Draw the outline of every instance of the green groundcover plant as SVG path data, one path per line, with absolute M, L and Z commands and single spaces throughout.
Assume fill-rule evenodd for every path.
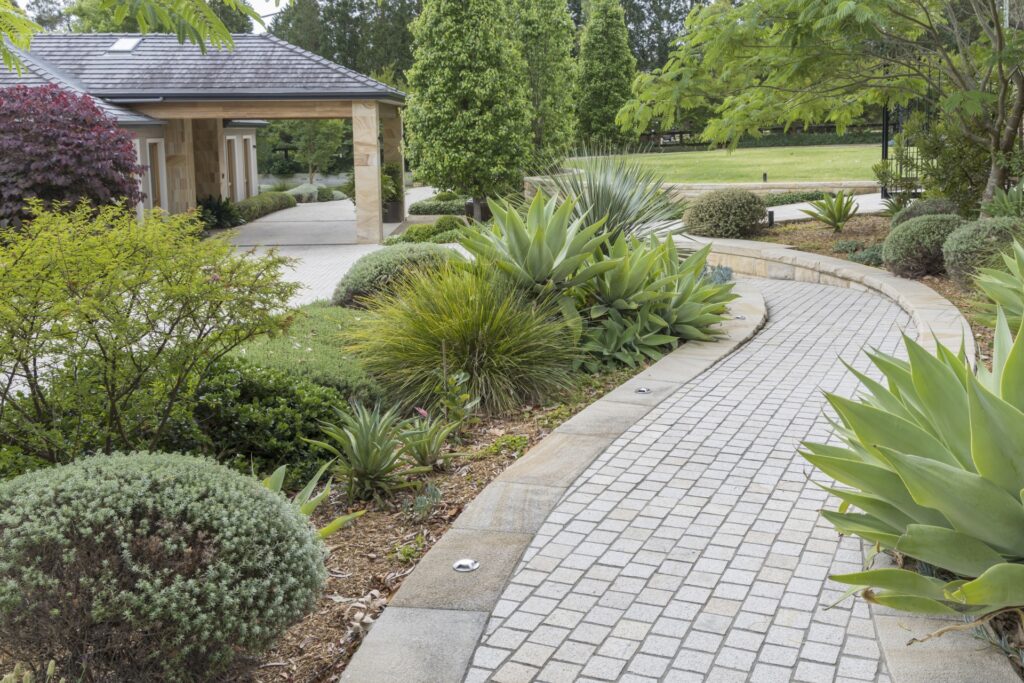
M 898 609 L 934 615 L 981 616 L 1024 605 L 1024 507 L 1024 462 L 1019 451 L 1024 439 L 1024 330 L 1014 337 L 1002 311 L 998 312 L 991 371 L 982 365 L 974 373 L 962 350 L 957 354 L 940 344 L 934 356 L 909 338 L 905 339 L 908 361 L 874 351 L 868 355 L 885 379 L 881 383 L 851 369 L 863 383 L 867 393 L 857 400 L 827 395 L 838 416 L 837 430 L 845 445 L 806 443 L 801 454 L 813 465 L 848 488 L 826 488 L 843 502 L 839 510 L 822 513 L 843 533 L 852 534 L 932 567 L 924 574 L 904 569 L 878 569 L 831 578 L 862 589 L 867 600 Z

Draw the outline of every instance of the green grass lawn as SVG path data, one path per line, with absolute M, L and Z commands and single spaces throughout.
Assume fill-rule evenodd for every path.
M 756 148 L 742 148 L 731 151 L 713 150 L 635 155 L 639 159 L 662 174 L 667 182 L 694 183 L 737 182 L 761 182 L 763 173 L 768 172 L 768 181 L 873 180 L 872 166 L 880 160 L 880 145 L 828 145 L 823 146 Z

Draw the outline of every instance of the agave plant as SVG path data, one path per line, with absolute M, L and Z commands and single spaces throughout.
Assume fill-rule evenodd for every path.
M 820 221 L 832 228 L 835 233 L 841 232 L 846 223 L 857 213 L 858 209 L 855 199 L 852 195 L 847 195 L 842 191 L 838 191 L 835 196 L 827 196 L 819 200 L 810 203 L 812 208 L 800 210 L 805 214 L 812 218 Z
M 725 320 L 726 304 L 738 297 L 733 291 L 734 283 L 727 281 L 715 282 L 708 274 L 707 261 L 711 246 L 707 245 L 681 260 L 672 238 L 667 238 L 659 248 L 660 263 L 658 273 L 660 282 L 666 283 L 669 295 L 654 306 L 654 311 L 666 324 L 667 329 L 674 335 L 683 340 L 710 340 L 722 334 L 714 326 Z
M 491 263 L 510 275 L 519 285 L 539 294 L 558 292 L 586 282 L 615 264 L 610 262 L 593 263 L 595 255 L 608 239 L 601 231 L 604 218 L 585 226 L 585 217 L 573 217 L 575 202 L 570 199 L 559 205 L 556 198 L 549 199 L 538 191 L 524 217 L 506 202 L 499 200 L 490 200 L 494 221 L 493 229 L 467 232 L 460 243 L 482 262 Z
M 605 366 L 619 364 L 634 367 L 648 359 L 656 360 L 678 344 L 678 338 L 666 332 L 665 323 L 651 312 L 650 307 L 644 307 L 626 316 L 616 309 L 609 309 L 608 314 L 585 329 L 580 348 L 588 354 L 582 361 L 583 368 L 595 373 Z
M 403 424 L 393 409 L 382 413 L 378 406 L 371 410 L 361 405 L 355 404 L 351 413 L 339 411 L 340 423 L 323 423 L 322 428 L 325 440 L 306 440 L 333 455 L 337 459 L 336 472 L 347 482 L 347 492 L 350 500 L 380 499 L 392 495 L 399 490 L 416 486 L 416 482 L 408 481 L 407 476 L 429 472 L 429 467 L 410 467 L 402 460 L 401 443 L 398 436 Z
M 1015 240 L 1012 247 L 1012 253 L 1002 255 L 1007 270 L 980 268 L 975 281 L 978 287 L 992 303 L 986 306 L 990 326 L 994 321 L 996 308 L 1001 306 L 1013 330 L 1019 328 L 1024 317 L 1024 246 Z
M 315 511 L 330 495 L 332 480 L 328 479 L 322 491 L 314 497 L 313 494 L 321 479 L 333 462 L 324 463 L 299 493 L 294 496 L 292 500 L 293 504 L 297 506 L 301 514 L 310 518 Z M 320 538 L 325 539 L 364 514 L 366 510 L 359 511 L 338 517 L 333 520 L 318 530 Z M 264 487 L 276 493 L 281 493 L 287 475 L 287 465 L 282 465 L 269 476 L 262 481 Z
M 601 317 L 612 308 L 622 311 L 635 310 L 652 301 L 668 298 L 671 294 L 668 290 L 677 276 L 674 272 L 662 277 L 659 269 L 662 255 L 659 243 L 654 238 L 643 242 L 621 235 L 609 244 L 606 253 L 597 256 L 597 263 L 609 263 L 611 267 L 594 277 L 584 290 L 597 301 L 589 310 L 591 318 Z
M 908 193 L 904 192 L 900 192 L 883 199 L 883 210 L 878 214 L 884 217 L 892 218 L 903 209 L 910 205 L 913 197 Z
M 982 205 L 982 213 L 992 217 L 1010 217 L 1017 218 L 1024 217 L 1024 181 L 1007 191 L 997 187 L 992 199 Z
M 443 464 L 442 453 L 445 444 L 450 435 L 460 426 L 460 422 L 448 422 L 440 417 L 431 418 L 424 412 L 420 417 L 407 423 L 407 427 L 398 435 L 405 453 L 419 466 L 437 469 Z
M 572 160 L 572 172 L 551 175 L 550 179 L 560 196 L 574 199 L 573 216 L 577 219 L 605 217 L 604 230 L 615 238 L 621 233 L 635 237 L 642 237 L 652 234 L 681 229 L 679 218 L 685 209 L 683 205 L 670 199 L 663 189 L 664 178 L 641 161 L 625 155 L 593 154 L 584 151 L 584 155 Z
M 1024 606 L 1024 508 L 1021 497 L 1024 483 L 1024 333 L 1013 338 L 1005 316 L 998 312 L 991 372 L 982 366 L 975 375 L 962 349 L 959 354 L 939 345 L 935 356 L 910 339 L 905 340 L 909 361 L 876 352 L 868 355 L 886 379 L 881 383 L 853 370 L 868 391 L 857 401 L 830 394 L 828 398 L 840 418 L 836 428 L 846 446 L 806 443 L 801 455 L 824 473 L 851 488 L 826 488 L 843 502 L 839 511 L 823 513 L 839 531 L 857 536 L 941 570 L 928 577 L 905 569 L 876 569 L 831 578 L 863 589 L 865 599 L 887 606 L 919 613 L 980 616 L 1006 608 Z

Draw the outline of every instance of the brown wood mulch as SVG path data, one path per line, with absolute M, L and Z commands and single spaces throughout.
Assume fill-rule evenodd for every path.
M 413 508 L 417 492 L 405 493 L 385 503 L 368 503 L 351 506 L 337 485 L 329 503 L 316 513 L 321 525 L 334 517 L 366 507 L 367 512 L 348 527 L 328 539 L 328 578 L 325 591 L 314 612 L 290 629 L 255 669 L 253 679 L 262 682 L 316 683 L 337 680 L 368 629 L 424 553 L 444 534 L 462 510 L 486 485 L 549 432 L 594 400 L 641 370 L 637 367 L 587 377 L 581 387 L 558 403 L 542 407 L 530 406 L 505 419 L 485 418 L 468 427 L 461 445 L 452 446 L 447 469 L 431 474 L 424 479 L 438 489 L 441 498 L 426 514 L 417 515 Z

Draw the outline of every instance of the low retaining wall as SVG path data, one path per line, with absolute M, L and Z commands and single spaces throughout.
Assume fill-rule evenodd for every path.
M 432 547 L 401 586 L 342 674 L 342 683 L 442 683 L 463 681 L 491 612 L 541 525 L 570 486 L 621 434 L 686 383 L 734 351 L 762 327 L 768 316 L 763 296 L 751 286 L 740 283 L 735 288 L 740 297 L 729 305 L 730 318 L 721 325 L 726 335 L 713 342 L 688 342 L 581 411 L 557 428 L 488 485 L 463 511 L 450 530 Z M 480 561 L 478 570 L 459 574 L 451 569 L 454 561 L 467 557 Z M 650 391 L 637 393 L 640 386 Z
M 976 346 L 969 324 L 957 308 L 934 290 L 920 282 L 897 277 L 883 270 L 832 257 L 798 251 L 786 245 L 754 241 L 692 237 L 699 243 L 712 243 L 709 264 L 727 266 L 737 273 L 775 279 L 804 281 L 877 292 L 892 300 L 911 316 L 918 331 L 919 341 L 925 348 L 935 351 L 935 340 L 954 350 L 964 344 L 967 357 L 976 361 Z M 680 248 L 693 247 L 681 239 Z

